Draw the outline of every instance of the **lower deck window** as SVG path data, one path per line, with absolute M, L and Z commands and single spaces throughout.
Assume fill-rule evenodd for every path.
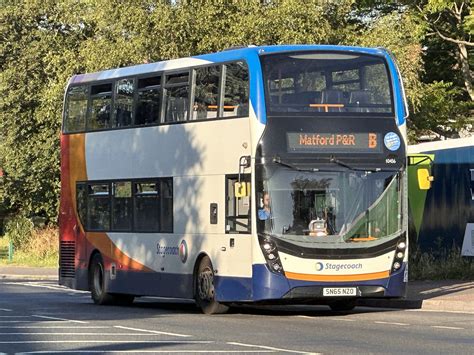
M 79 217 L 83 226 L 86 231 L 123 232 L 173 232 L 173 183 L 172 178 L 159 178 L 151 180 L 131 181 L 85 182 L 76 183 L 76 204 Z

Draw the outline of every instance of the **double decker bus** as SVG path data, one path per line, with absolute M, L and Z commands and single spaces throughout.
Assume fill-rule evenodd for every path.
M 335 310 L 350 310 L 361 297 L 404 297 L 407 280 L 407 249 L 406 106 L 400 74 L 391 55 L 385 49 L 318 45 L 287 45 L 238 48 L 216 53 L 72 76 L 66 89 L 61 140 L 60 265 L 58 283 L 72 288 L 90 291 L 95 304 L 130 303 L 139 295 L 194 299 L 204 313 L 222 313 L 233 303 L 325 303 Z

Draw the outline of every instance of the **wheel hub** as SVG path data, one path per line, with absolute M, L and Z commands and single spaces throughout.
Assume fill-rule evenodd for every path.
M 199 274 L 198 279 L 198 291 L 200 299 L 207 301 L 210 301 L 214 299 L 214 292 L 213 275 L 212 270 L 208 269 L 205 269 Z

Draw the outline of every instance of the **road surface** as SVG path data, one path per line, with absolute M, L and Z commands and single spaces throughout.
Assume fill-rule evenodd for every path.
M 53 281 L 0 280 L 0 353 L 50 354 L 145 353 L 329 353 L 451 353 L 466 354 L 474 352 L 474 312 L 445 312 L 414 310 L 396 310 L 365 308 L 360 307 L 351 312 L 334 313 L 324 306 L 246 307 L 234 308 L 229 314 L 208 316 L 200 313 L 193 303 L 151 298 L 140 298 L 130 307 L 97 306 L 92 303 L 88 292 L 70 290 L 58 285 Z

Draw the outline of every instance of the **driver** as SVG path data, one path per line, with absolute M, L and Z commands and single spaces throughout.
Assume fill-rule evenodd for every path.
M 264 221 L 270 219 L 271 215 L 270 204 L 270 197 L 268 192 L 264 192 L 263 197 L 263 208 L 258 210 L 258 216 L 259 220 L 263 220 Z

